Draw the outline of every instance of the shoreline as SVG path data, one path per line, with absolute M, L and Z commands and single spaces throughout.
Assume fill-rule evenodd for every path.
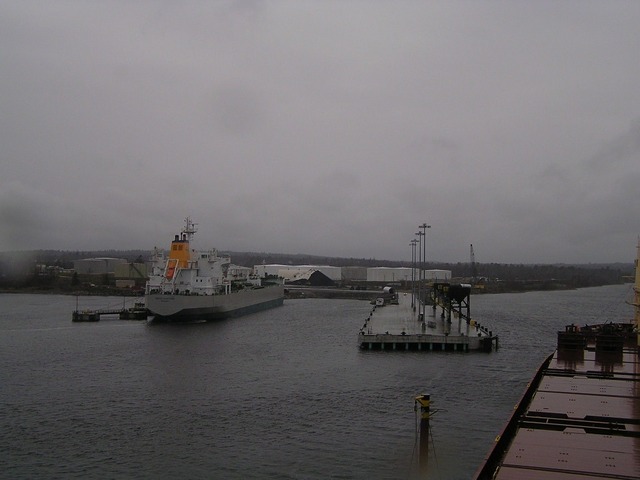
M 373 300 L 382 292 L 383 286 L 372 286 L 368 289 L 357 289 L 346 287 L 285 286 L 285 299 L 323 298 Z M 0 288 L 0 294 L 28 294 L 51 295 L 88 296 L 108 296 L 141 297 L 145 295 L 144 289 L 138 289 L 134 290 L 109 286 L 97 286 L 89 288 L 74 290 L 62 288 L 46 288 L 28 287 Z M 618 283 L 606 283 L 595 285 L 570 286 L 565 284 L 521 285 L 508 285 L 500 284 L 493 286 L 472 287 L 472 295 L 479 295 L 509 293 L 523 293 L 533 291 L 550 291 L 573 290 L 611 285 L 623 285 L 631 282 L 620 282 Z M 397 292 L 411 292 L 410 288 L 397 287 Z M 449 282 L 455 284 L 459 282 Z

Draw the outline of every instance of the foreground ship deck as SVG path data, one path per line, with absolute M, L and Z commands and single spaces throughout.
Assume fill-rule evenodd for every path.
M 592 479 L 596 478 L 629 479 L 640 479 L 640 361 L 637 347 L 628 346 L 615 351 L 600 351 L 593 347 L 566 350 L 560 349 L 545 361 L 534 378 L 502 434 L 497 438 L 494 448 L 477 474 L 476 479 L 517 480 L 538 479 Z
M 461 314 L 451 319 L 434 312 L 429 305 L 426 309 L 426 316 L 423 322 L 418 313 L 411 305 L 411 294 L 404 293 L 397 296 L 398 304 L 375 305 L 360 331 L 358 337 L 358 343 L 361 349 L 378 350 L 410 350 L 433 351 L 458 351 L 465 352 L 475 350 L 491 350 L 495 341 L 497 346 L 497 337 L 485 327 L 472 320 L 467 321 Z
M 569 325 L 558 334 L 558 349 L 541 366 L 485 461 L 476 473 L 475 480 L 526 480 L 530 479 L 553 480 L 578 479 L 583 480 L 600 478 L 632 480 L 640 477 L 640 237 L 637 246 L 633 308 L 635 313 L 633 322 L 608 323 L 581 327 Z

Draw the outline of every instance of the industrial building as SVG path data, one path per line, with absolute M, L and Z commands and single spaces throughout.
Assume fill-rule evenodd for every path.
M 367 279 L 367 268 L 359 266 L 347 266 L 341 268 L 342 281 L 347 282 L 365 282 Z
M 276 276 L 284 278 L 291 278 L 296 275 L 305 273 L 311 270 L 320 271 L 334 282 L 341 281 L 342 277 L 341 268 L 342 267 L 309 265 L 286 265 L 273 264 L 269 265 L 255 265 L 254 270 L 259 277 L 272 276 Z
M 367 282 L 383 282 L 387 283 L 404 282 L 410 282 L 412 279 L 412 268 L 406 267 L 374 267 L 370 268 L 367 268 L 367 274 L 366 278 Z
M 410 282 L 418 279 L 418 270 L 407 267 L 373 267 L 369 268 L 356 266 L 343 267 L 308 265 L 263 264 L 254 266 L 254 270 L 259 277 L 276 276 L 287 279 L 291 279 L 297 276 L 303 276 L 310 271 L 319 271 L 334 282 L 362 282 L 387 283 Z M 428 281 L 446 282 L 451 280 L 451 270 L 432 269 L 422 271 L 422 278 Z
M 137 279 L 145 281 L 148 276 L 146 264 L 142 263 L 131 263 L 126 262 L 115 265 L 114 274 L 115 278 Z
M 257 276 L 263 278 L 269 276 L 278 276 L 279 270 L 283 268 L 287 267 L 287 265 L 279 264 L 262 264 L 258 265 L 254 265 L 254 271 Z
M 418 271 L 408 267 L 373 267 L 367 269 L 367 273 L 366 278 L 367 282 L 393 283 L 400 282 L 409 282 L 413 279 L 418 280 Z M 431 269 L 422 271 L 422 278 L 428 281 L 438 281 L 441 282 L 451 280 L 451 270 L 446 270 Z
M 311 268 L 305 271 L 299 272 L 291 271 L 287 272 L 288 276 L 283 276 L 286 285 L 296 285 L 319 286 L 334 286 L 334 281 L 317 269 Z
M 423 270 L 423 278 L 428 281 L 441 282 L 447 282 L 451 280 L 452 274 L 451 270 L 429 269 L 431 270 Z
M 125 288 L 131 288 L 137 286 L 144 286 L 145 283 L 148 276 L 146 264 L 140 263 L 128 263 L 126 262 L 115 265 L 114 275 L 116 287 Z
M 128 263 L 126 259 L 106 257 L 101 257 L 97 258 L 91 258 L 76 260 L 74 262 L 74 269 L 77 274 L 114 274 L 117 266 Z
M 252 273 L 252 269 L 248 267 L 241 266 L 233 264 L 229 264 L 227 275 L 236 280 L 241 279 L 245 279 L 249 277 Z

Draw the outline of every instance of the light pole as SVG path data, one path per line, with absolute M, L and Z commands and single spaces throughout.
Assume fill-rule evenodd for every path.
M 422 240 L 423 232 L 418 231 L 414 234 L 418 236 L 418 285 L 417 294 L 418 302 L 417 300 L 418 308 L 418 320 L 420 321 L 422 320 L 420 316 L 421 314 L 422 289 L 421 283 L 422 279 Z
M 411 307 L 414 312 L 415 310 L 415 270 L 416 252 L 416 248 L 417 240 L 413 238 L 410 242 L 412 253 L 412 296 Z
M 421 272 L 424 267 L 424 262 L 426 262 L 426 230 L 427 228 L 431 228 L 431 226 L 426 224 L 427 223 L 424 223 L 418 227 L 422 229 L 422 234 L 420 234 L 424 237 L 424 241 L 422 243 L 423 252 L 422 257 L 422 261 L 423 263 L 420 268 Z M 426 312 L 426 305 L 424 302 L 423 305 L 422 311 L 423 317 L 423 322 L 424 320 L 424 315 Z M 425 271 L 424 275 L 425 281 L 426 279 L 426 273 Z M 425 297 L 426 295 L 426 285 L 425 287 Z

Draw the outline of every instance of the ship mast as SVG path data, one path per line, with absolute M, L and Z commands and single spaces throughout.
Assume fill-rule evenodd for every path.
M 182 231 L 183 236 L 182 234 L 183 239 L 188 241 L 189 243 L 193 240 L 193 236 L 197 231 L 197 224 L 193 223 L 190 216 L 189 218 L 189 216 L 185 218 L 185 226 Z

